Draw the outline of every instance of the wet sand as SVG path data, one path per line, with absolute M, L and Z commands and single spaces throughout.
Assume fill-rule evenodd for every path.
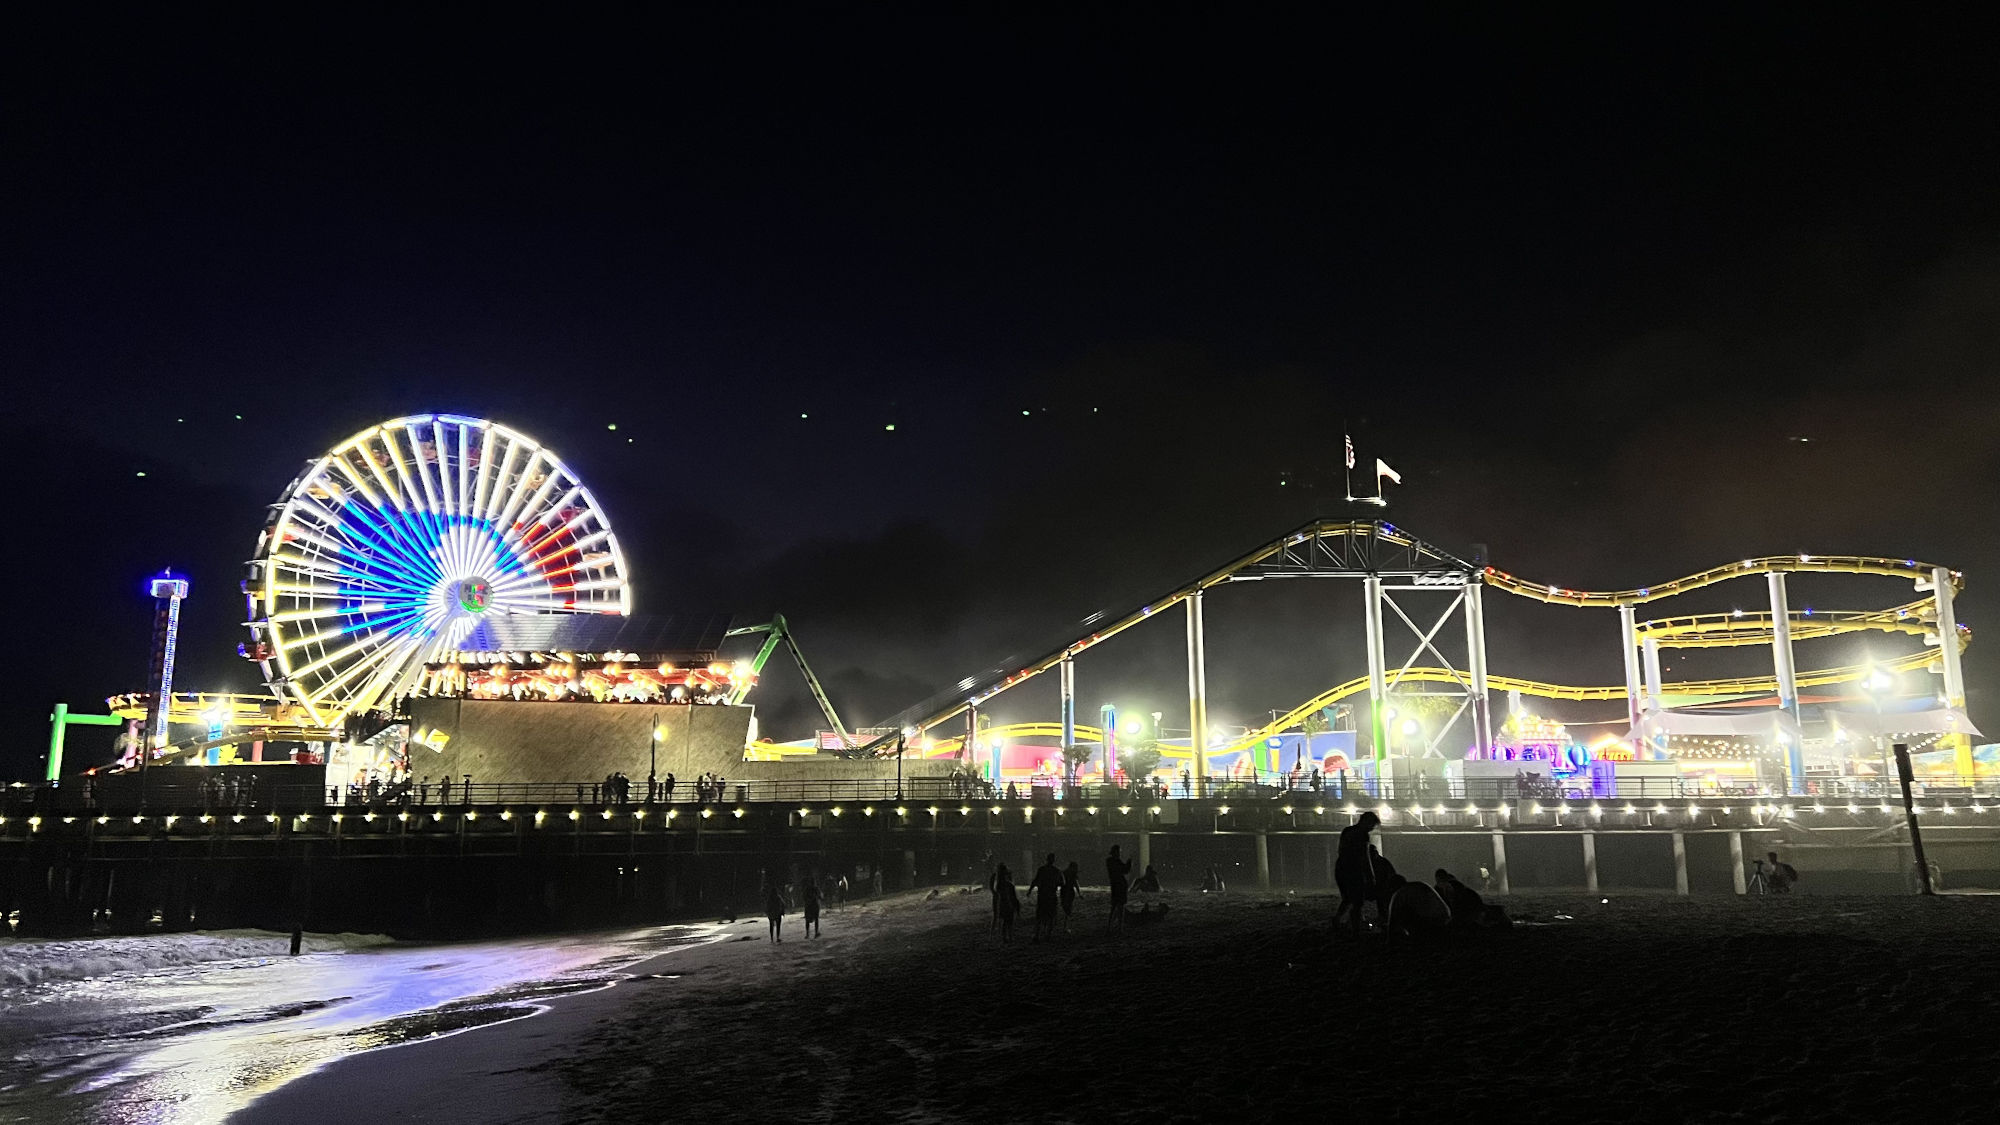
M 1101 894 L 1086 897 L 1071 935 L 1036 946 L 1025 923 L 1006 947 L 988 932 L 986 896 L 948 890 L 933 900 L 907 895 L 827 915 L 824 939 L 805 940 L 793 915 L 783 945 L 766 944 L 761 920 L 731 928 L 738 940 L 675 952 L 638 967 L 639 977 L 602 992 L 558 1000 L 548 1014 L 427 1044 L 355 1056 L 261 1100 L 238 1121 L 540 1121 L 651 1121 L 663 1119 L 1139 1122 L 1295 1120 L 1350 1112 L 1385 1120 L 1430 1120 L 1470 1113 L 1498 1120 L 1594 1121 L 1991 1120 L 2000 1085 L 1986 1037 L 1990 999 L 2000 988 L 2000 897 L 1828 898 L 1514 897 L 1507 907 L 1530 924 L 1476 941 L 1396 945 L 1331 937 L 1327 896 L 1171 895 L 1166 919 L 1112 936 L 1103 926 Z

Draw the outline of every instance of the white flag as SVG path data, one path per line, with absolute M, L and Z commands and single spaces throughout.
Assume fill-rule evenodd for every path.
M 1351 435 L 1345 435 L 1345 465 L 1347 469 L 1355 468 L 1356 460 L 1354 447 L 1353 445 Z
M 1376 471 L 1379 489 L 1381 478 L 1386 477 L 1394 483 L 1401 484 L 1401 476 L 1378 458 L 1376 462 Z

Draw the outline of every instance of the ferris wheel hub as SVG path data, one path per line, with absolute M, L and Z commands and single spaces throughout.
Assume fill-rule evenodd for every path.
M 456 596 L 459 607 L 470 613 L 483 613 L 487 608 L 491 589 L 489 583 L 482 577 L 472 577 L 461 580 L 456 587 Z

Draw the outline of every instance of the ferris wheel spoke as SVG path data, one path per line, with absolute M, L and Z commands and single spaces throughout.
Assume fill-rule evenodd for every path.
M 348 683 L 395 655 L 401 646 L 387 634 L 377 634 L 379 641 L 354 660 L 314 689 L 309 689 L 310 697 L 316 702 L 325 700 Z
M 510 527 L 530 500 L 534 490 L 547 483 L 546 479 L 536 481 L 536 472 L 543 462 L 543 451 L 536 446 L 530 452 L 522 468 L 515 487 L 511 489 L 509 498 L 496 521 L 496 530 L 503 531 Z
M 411 422 L 403 427 L 404 435 L 412 453 L 412 466 L 421 488 L 425 509 L 434 514 L 440 511 L 440 498 L 434 486 L 433 478 L 423 452 L 423 441 L 415 424 Z
M 373 489 L 366 480 L 364 476 L 352 463 L 344 451 L 332 455 L 331 463 L 349 483 L 352 489 L 358 492 L 372 504 L 377 500 Z M 331 480 L 322 469 L 315 477 L 325 487 Z M 345 503 L 345 497 L 340 502 Z
M 384 427 L 382 435 L 399 487 L 399 506 L 420 522 L 427 524 L 428 506 L 424 494 L 411 476 L 404 452 L 396 439 L 401 429 Z
M 481 507 L 480 518 L 490 523 L 496 521 L 500 510 L 510 498 L 509 485 L 519 451 L 518 445 L 507 434 L 497 438 L 498 452 L 498 462 L 494 470 L 493 484 L 488 491 L 487 502 Z
M 493 471 L 495 434 L 489 427 L 480 434 L 479 451 L 476 464 L 477 475 L 473 495 L 473 502 L 467 514 L 478 519 L 486 506 Z

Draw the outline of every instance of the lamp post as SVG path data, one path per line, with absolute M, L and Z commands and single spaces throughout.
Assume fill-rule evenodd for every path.
M 649 770 L 647 804 L 653 803 L 657 792 L 657 752 L 660 745 L 665 739 L 665 728 L 655 721 L 652 730 L 652 735 L 649 745 Z

